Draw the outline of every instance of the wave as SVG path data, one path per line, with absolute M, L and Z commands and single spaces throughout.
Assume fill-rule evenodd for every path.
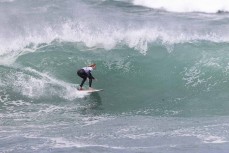
M 57 97 L 68 100 L 70 101 L 75 99 L 76 98 L 82 98 L 89 94 L 85 93 L 82 93 L 77 90 L 77 84 L 73 84 L 65 82 L 61 80 L 59 80 L 47 73 L 37 71 L 37 70 L 28 67 L 22 68 L 14 66 L 8 73 L 1 72 L 4 77 L 0 85 L 6 89 L 6 88 L 10 88 L 14 89 L 12 91 L 16 93 L 20 93 L 20 94 L 29 98 L 35 99 L 46 98 L 50 98 Z M 9 67 L 5 69 L 9 70 Z
M 227 44 L 204 43 L 198 44 L 182 44 L 175 46 L 175 52 L 170 54 L 166 53 L 165 49 L 157 46 L 151 47 L 149 54 L 143 56 L 137 52 L 133 52 L 133 49 L 123 48 L 116 49 L 109 52 L 94 50 L 96 52 L 88 51 L 83 51 L 74 47 L 75 43 L 57 43 L 40 49 L 26 55 L 19 57 L 12 67 L 6 66 L 0 66 L 0 71 L 2 75 L 0 86 L 7 94 L 18 99 L 31 99 L 35 101 L 40 101 L 44 100 L 53 101 L 70 101 L 87 96 L 77 92 L 76 86 L 73 82 L 80 83 L 81 79 L 76 76 L 75 70 L 88 62 L 94 61 L 99 65 L 95 73 L 95 77 L 99 79 L 99 83 L 93 82 L 93 87 L 106 89 L 106 92 L 102 93 L 105 100 L 115 105 L 121 105 L 117 108 L 131 108 L 131 113 L 141 114 L 172 115 L 177 116 L 189 113 L 189 108 L 184 106 L 195 103 L 193 107 L 196 112 L 211 109 L 220 100 L 222 105 L 226 104 L 228 85 L 227 87 L 228 79 L 228 49 Z M 75 51 L 68 52 L 69 47 Z M 127 98 L 128 99 L 124 104 L 122 100 Z M 221 105 L 216 109 L 223 109 Z M 101 101 L 96 96 L 94 99 Z M 211 98 L 213 94 L 217 98 Z M 89 83 L 85 83 L 86 88 Z M 223 110 L 222 113 L 227 112 Z M 117 95 L 112 93 L 118 93 Z
M 160 45 L 164 46 L 170 51 L 172 45 L 182 43 L 191 43 L 199 41 L 224 42 L 228 42 L 229 40 L 226 36 L 222 36 L 218 33 L 212 32 L 200 33 L 197 31 L 192 33 L 177 29 L 177 32 L 173 29 L 165 29 L 157 27 L 146 27 L 136 28 L 134 27 L 127 29 L 124 27 L 112 27 L 104 29 L 100 28 L 96 29 L 90 29 L 89 25 L 84 25 L 79 23 L 75 23 L 71 21 L 62 24 L 58 28 L 48 27 L 44 27 L 42 30 L 40 29 L 36 29 L 36 32 L 26 30 L 26 34 L 13 38 L 9 40 L 4 38 L 0 38 L 1 41 L 0 54 L 1 59 L 0 64 L 5 65 L 12 63 L 20 56 L 28 52 L 32 52 L 39 49 L 39 47 L 49 44 L 56 41 L 63 42 L 70 42 L 83 43 L 86 47 L 90 48 L 95 47 L 99 48 L 103 48 L 106 50 L 110 50 L 115 48 L 121 45 L 137 50 L 141 53 L 145 55 L 147 52 L 151 44 L 156 43 Z M 39 30 L 41 31 L 38 33 Z
M 218 20 L 212 24 L 215 18 L 206 19 L 206 23 L 199 21 L 206 18 L 205 17 L 201 18 L 196 17 L 190 21 L 188 16 L 182 17 L 182 22 L 177 22 L 181 18 L 178 16 L 170 16 L 170 14 L 157 14 L 153 16 L 134 14 L 129 15 L 121 11 L 119 12 L 115 9 L 110 8 L 109 12 L 100 6 L 93 6 L 88 3 L 79 1 L 75 2 L 71 1 L 65 2 L 58 2 L 54 4 L 48 1 L 45 1 L 37 6 L 33 4 L 33 0 L 28 2 L 29 5 L 22 5 L 17 6 L 17 1 L 12 1 L 13 4 L 5 5 L 5 14 L 1 14 L 0 17 L 1 22 L 0 25 L 0 65 L 11 65 L 17 58 L 25 53 L 34 51 L 44 44 L 49 44 L 54 41 L 83 43 L 86 47 L 90 48 L 95 47 L 110 50 L 120 46 L 126 46 L 132 49 L 137 50 L 146 56 L 151 44 L 158 44 L 166 47 L 171 52 L 172 45 L 182 43 L 192 43 L 198 41 L 229 42 L 229 34 L 224 31 L 228 31 L 227 24 L 220 24 L 223 20 Z M 153 1 L 135 0 L 131 2 L 135 5 L 145 5 L 149 7 L 157 4 L 161 7 L 175 7 L 182 8 L 190 1 L 173 1 L 172 5 L 170 1 Z M 189 2 L 195 4 L 203 3 L 193 2 Z M 63 6 L 68 6 L 67 11 Z M 39 24 L 34 23 L 39 19 Z M 222 31 L 222 26 L 226 30 Z M 187 5 L 191 7 L 193 5 Z M 193 26 L 187 26 L 191 24 Z
M 218 23 L 214 26 L 210 27 L 207 21 L 205 25 L 197 18 L 193 21 L 187 21 L 188 17 L 184 17 L 183 22 L 177 22 L 177 17 L 173 17 L 170 21 L 171 17 L 166 15 L 162 16 L 163 20 L 159 20 L 157 15 L 149 18 L 150 19 L 140 16 L 134 17 L 136 14 L 129 16 L 119 12 L 118 16 L 115 16 L 115 9 L 105 13 L 106 10 L 99 8 L 93 8 L 89 5 L 81 2 L 71 2 L 72 7 L 69 6 L 70 10 L 62 10 L 61 6 L 66 4 L 58 3 L 54 5 L 47 1 L 39 7 L 34 7 L 28 6 L 28 10 L 30 10 L 33 16 L 29 15 L 24 6 L 15 8 L 9 4 L 6 14 L 0 15 L 0 20 L 3 21 L 0 25 L 0 65 L 9 65 L 15 62 L 18 57 L 29 52 L 33 52 L 39 50 L 39 47 L 49 44 L 56 41 L 63 42 L 83 43 L 87 48 L 101 48 L 108 50 L 114 49 L 120 46 L 124 46 L 138 51 L 145 56 L 152 44 L 158 44 L 166 47 L 169 52 L 172 52 L 173 45 L 183 43 L 191 43 L 199 41 L 224 42 L 229 42 L 228 33 L 219 29 Z M 136 0 L 132 2 L 136 5 L 150 4 L 155 4 L 150 1 L 138 1 Z M 56 14 L 53 14 L 51 10 L 58 6 L 58 10 L 55 10 Z M 71 12 L 75 6 L 78 8 L 77 12 Z M 39 19 L 39 24 L 34 24 L 34 21 Z M 46 14 L 52 18 L 42 17 Z M 157 2 L 163 5 L 166 1 Z M 186 28 L 190 23 L 194 26 Z M 175 1 L 173 5 L 178 5 L 179 3 Z M 14 15 L 14 9 L 17 13 Z M 83 15 L 79 14 L 83 11 Z M 225 31 L 229 28 L 225 27 Z M 13 21 L 17 18 L 16 22 Z M 60 16 L 55 15 L 60 14 Z
M 21 99 L 26 98 L 38 100 L 58 98 L 64 100 L 70 101 L 83 96 L 77 93 L 75 82 L 82 80 L 75 75 L 75 69 L 93 62 L 99 65 L 96 77 L 101 78 L 99 85 L 92 84 L 96 87 L 105 89 L 110 92 L 104 92 L 104 99 L 115 105 L 126 105 L 126 108 L 148 108 L 152 114 L 180 114 L 188 110 L 184 105 L 198 101 L 193 110 L 201 111 L 203 107 L 197 108 L 207 101 L 212 103 L 209 109 L 220 99 L 224 105 L 228 96 L 226 95 L 228 78 L 228 44 L 229 40 L 228 25 L 228 19 L 222 18 L 217 15 L 190 14 L 182 14 L 166 12 L 157 12 L 153 11 L 137 13 L 140 7 L 129 7 L 122 10 L 109 1 L 106 9 L 99 4 L 94 4 L 75 1 L 59 1 L 52 5 L 50 1 L 42 1 L 39 7 L 32 1 L 26 1 L 32 6 L 7 4 L 6 14 L 0 14 L 0 67 L 2 77 L 0 83 L 3 92 L 10 93 L 10 97 L 16 93 Z M 126 9 L 138 9 L 130 13 Z M 212 99 L 212 94 L 216 95 L 216 99 Z M 122 102 L 128 97 L 127 103 Z M 39 19 L 39 24 L 33 22 Z M 158 108 L 157 111 L 149 108 Z M 218 90 L 222 94 L 218 96 Z M 108 93 L 120 93 L 114 95 Z M 143 100 L 145 104 L 140 103 Z M 67 5 L 69 9 L 65 9 Z
M 155 9 L 160 9 L 172 12 L 197 12 L 210 13 L 225 12 L 229 12 L 229 1 L 221 0 L 216 1 L 214 0 L 203 0 L 199 1 L 187 0 L 152 0 L 134 0 L 131 2 L 135 5 L 138 5 Z

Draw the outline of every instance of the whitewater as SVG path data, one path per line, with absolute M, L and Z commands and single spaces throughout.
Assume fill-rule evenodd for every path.
M 210 0 L 195 1 L 187 0 L 67 0 L 57 0 L 53 1 L 45 0 L 0 0 L 0 152 L 27 153 L 61 152 L 126 153 L 152 152 L 173 153 L 185 152 L 190 153 L 196 152 L 205 153 L 224 153 L 228 152 L 229 132 L 229 105 L 228 101 L 229 79 L 229 1 L 225 0 L 214 1 Z M 76 70 L 96 62 L 97 68 L 92 75 L 98 80 L 93 82 L 92 87 L 105 90 L 90 94 L 83 93 L 77 90 L 81 80 L 76 74 Z M 83 87 L 88 88 L 88 81 Z

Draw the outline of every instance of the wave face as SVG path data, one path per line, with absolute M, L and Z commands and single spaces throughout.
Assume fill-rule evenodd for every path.
M 44 0 L 40 1 L 24 0 L 0 0 L 0 122 L 0 152 L 52 152 L 140 152 L 180 152 L 185 145 L 188 152 L 196 152 L 195 145 L 203 152 L 216 152 L 215 148 L 205 143 L 213 143 L 222 150 L 228 151 L 228 145 L 222 145 L 229 141 L 228 129 L 229 69 L 229 18 L 227 13 L 214 13 L 220 10 L 227 12 L 227 1 L 208 1 L 209 6 L 204 5 L 205 1 L 197 2 L 175 0 L 172 2 L 164 0 L 160 1 L 134 0 L 80 0 L 52 1 Z M 93 82 L 93 87 L 105 89 L 101 92 L 92 94 L 83 94 L 76 89 L 82 80 L 76 74 L 76 70 L 92 63 L 97 63 L 97 68 L 92 74 L 99 80 Z M 88 87 L 87 81 L 84 88 Z

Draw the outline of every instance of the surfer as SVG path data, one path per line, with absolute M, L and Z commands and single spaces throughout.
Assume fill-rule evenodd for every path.
M 91 88 L 92 82 L 92 78 L 93 80 L 96 79 L 92 76 L 91 71 L 95 69 L 96 69 L 96 64 L 92 64 L 92 65 L 87 66 L 89 67 L 84 67 L 80 69 L 77 71 L 77 75 L 83 79 L 80 85 L 80 86 L 79 90 L 83 90 L 83 88 L 82 88 L 84 83 L 87 79 L 88 77 L 89 79 L 89 90 L 91 90 L 94 88 Z

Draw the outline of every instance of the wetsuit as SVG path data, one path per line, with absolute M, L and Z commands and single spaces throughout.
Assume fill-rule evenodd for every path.
M 89 79 L 89 87 L 91 87 L 92 83 L 92 79 L 96 79 L 92 76 L 91 71 L 94 69 L 91 67 L 83 67 L 83 68 L 77 71 L 78 76 L 84 79 L 82 81 L 81 83 L 80 86 L 81 88 L 88 77 Z

